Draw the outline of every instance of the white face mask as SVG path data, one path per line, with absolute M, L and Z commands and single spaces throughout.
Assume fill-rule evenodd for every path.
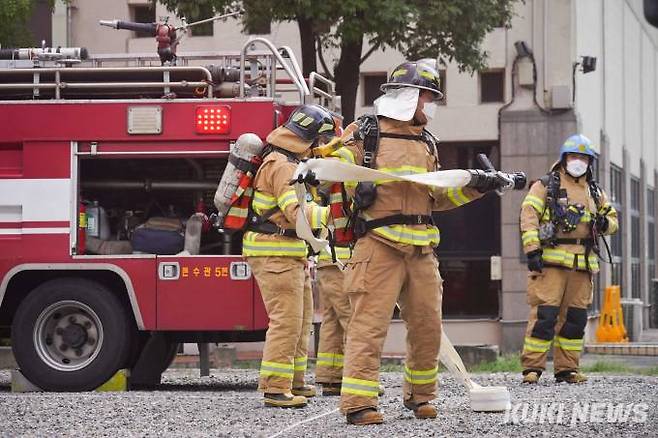
M 586 173 L 588 167 L 588 163 L 579 159 L 575 159 L 568 162 L 566 168 L 567 172 L 572 176 L 576 178 L 580 177 Z
M 422 111 L 425 116 L 427 117 L 428 121 L 433 119 L 435 115 L 437 108 L 437 104 L 434 102 L 425 102 Z

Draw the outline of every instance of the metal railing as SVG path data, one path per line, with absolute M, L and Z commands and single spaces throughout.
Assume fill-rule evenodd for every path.
M 27 74 L 32 74 L 34 82 L 14 83 L 0 83 L 0 89 L 33 89 L 33 95 L 38 97 L 40 89 L 55 89 L 55 99 L 61 99 L 61 89 L 78 89 L 101 88 L 111 89 L 124 88 L 162 88 L 164 93 L 169 93 L 172 88 L 205 88 L 207 97 L 212 97 L 213 89 L 209 86 L 212 81 L 212 75 L 207 68 L 199 66 L 176 67 L 172 66 L 160 67 L 106 67 L 102 68 L 86 67 L 73 68 L 59 67 L 52 67 L 32 69 L 0 69 L 0 78 L 4 75 Z M 163 72 L 163 82 L 135 82 L 119 81 L 105 82 L 101 81 L 95 82 L 69 82 L 61 80 L 62 73 L 68 74 L 97 73 L 130 73 L 133 72 Z M 204 81 L 170 81 L 171 72 L 195 72 L 200 73 L 207 79 Z M 54 72 L 54 80 L 50 82 L 42 82 L 42 75 Z
M 254 96 L 264 96 L 274 99 L 281 98 L 284 93 L 298 93 L 300 103 L 310 103 L 316 101 L 336 112 L 338 99 L 335 92 L 335 83 L 314 71 L 309 75 L 308 84 L 292 49 L 287 46 L 277 47 L 270 41 L 264 38 L 253 38 L 245 43 L 240 51 L 205 51 L 182 53 L 177 56 L 178 66 L 150 65 L 161 62 L 156 53 L 103 54 L 89 56 L 79 65 L 74 67 L 56 66 L 46 66 L 38 68 L 0 68 L 0 90 L 32 90 L 32 98 L 40 98 L 40 90 L 53 90 L 55 99 L 67 99 L 63 90 L 108 89 L 161 89 L 165 95 L 176 89 L 203 89 L 203 97 L 212 98 L 214 94 L 222 95 L 214 89 L 218 84 L 210 64 L 240 73 L 235 96 L 245 99 Z M 156 77 L 136 78 L 134 82 L 127 79 L 130 73 L 161 72 L 162 82 Z M 83 82 L 72 81 L 72 76 L 84 75 Z M 117 73 L 117 78 L 108 77 L 107 73 Z M 192 80 L 182 80 L 186 76 L 194 76 Z M 177 74 L 176 81 L 171 80 L 172 74 Z M 265 46 L 258 51 L 256 45 Z M 122 78 L 118 74 L 128 75 Z M 15 77 L 22 74 L 23 78 Z

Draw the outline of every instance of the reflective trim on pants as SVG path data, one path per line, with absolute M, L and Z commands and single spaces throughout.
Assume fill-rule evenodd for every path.
M 524 346 L 524 351 L 529 351 L 543 353 L 547 352 L 551 346 L 551 340 L 544 340 L 532 337 L 525 337 Z
M 294 370 L 295 372 L 300 371 L 306 371 L 307 365 L 307 356 L 296 358 L 294 360 Z
M 344 354 L 319 352 L 317 358 L 316 364 L 319 368 L 319 366 L 324 366 L 336 368 L 343 368 L 344 358 Z
M 279 363 L 266 361 L 261 361 L 260 376 L 275 376 L 287 378 L 292 380 L 294 372 L 292 364 Z
M 351 394 L 369 397 L 378 397 L 379 391 L 379 382 L 353 378 L 347 377 L 343 377 L 342 381 L 341 390 L 341 394 Z
M 405 364 L 405 380 L 410 383 L 417 385 L 433 383 L 437 380 L 438 366 L 432 369 L 426 370 L 413 370 L 409 368 Z
M 564 349 L 562 350 L 577 351 L 582 351 L 584 340 L 582 339 L 570 339 L 558 336 L 554 337 L 555 346 Z

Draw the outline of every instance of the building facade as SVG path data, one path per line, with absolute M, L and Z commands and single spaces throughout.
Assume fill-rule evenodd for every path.
M 604 264 L 596 286 L 588 333 L 591 340 L 604 286 L 619 283 L 626 301 L 627 323 L 634 338 L 638 340 L 643 327 L 658 326 L 653 280 L 656 275 L 655 247 L 656 189 L 658 182 L 657 124 L 658 114 L 658 30 L 650 26 L 643 17 L 641 0 L 528 0 L 518 4 L 511 28 L 497 28 L 486 37 L 482 47 L 488 52 L 488 69 L 474 74 L 460 73 L 456 64 L 441 65 L 446 98 L 429 128 L 441 138 L 440 157 L 443 167 L 477 167 L 476 154 L 486 152 L 495 164 L 504 170 L 524 170 L 532 181 L 544 175 L 556 159 L 560 145 L 570 135 L 580 131 L 601 146 L 602 154 L 598 164 L 599 179 L 620 214 L 621 230 L 611 241 L 613 265 Z M 518 213 L 525 191 L 498 197 L 493 194 L 458 211 L 436 216 L 444 236 L 439 251 L 442 274 L 445 278 L 444 309 L 446 331 L 455 343 L 498 344 L 503 352 L 520 350 L 529 309 L 526 303 L 527 270 L 520 242 Z M 151 8 L 149 0 L 74 0 L 68 5 L 58 4 L 53 18 L 53 45 L 84 46 L 92 53 L 148 53 L 156 51 L 154 38 L 98 26 L 98 19 L 126 19 L 136 21 L 153 21 L 165 16 L 176 18 L 161 5 Z M 181 44 L 179 51 L 239 50 L 248 38 L 234 19 L 194 28 Z M 390 49 L 375 51 L 362 65 L 356 115 L 368 113 L 389 71 L 404 60 L 403 54 Z M 274 23 L 268 36 L 277 46 L 288 45 L 300 56 L 299 30 L 295 23 Z M 404 328 L 400 321 L 393 322 L 384 351 L 395 354 L 404 350 Z M 329 63 L 339 55 L 331 51 L 324 54 Z M 582 57 L 596 57 L 596 69 L 590 72 L 591 60 Z M 206 17 L 188 17 L 189 22 Z

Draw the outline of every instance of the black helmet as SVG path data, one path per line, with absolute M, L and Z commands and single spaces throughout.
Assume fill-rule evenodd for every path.
M 336 129 L 334 118 L 330 112 L 322 106 L 313 104 L 299 106 L 290 116 L 288 121 L 283 125 L 305 141 L 312 141 L 323 135 L 333 135 Z
M 443 99 L 443 93 L 441 92 L 439 74 L 435 68 L 425 62 L 406 62 L 396 67 L 391 74 L 388 82 L 381 85 L 380 89 L 385 92 L 391 89 L 403 87 L 412 87 L 430 91 L 436 94 L 436 99 Z

